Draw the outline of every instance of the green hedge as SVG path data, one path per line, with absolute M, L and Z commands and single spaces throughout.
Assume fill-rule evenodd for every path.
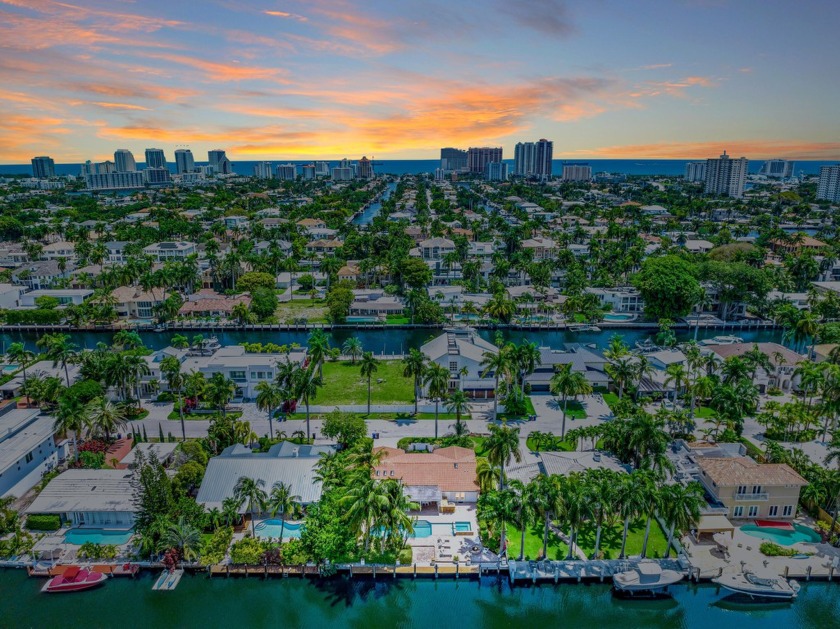
M 28 516 L 26 523 L 26 528 L 39 531 L 55 531 L 59 529 L 61 525 L 59 516 L 54 514 L 34 514 Z
M 43 325 L 60 323 L 62 319 L 62 312 L 57 310 L 31 309 L 33 310 L 7 310 L 2 312 L 2 316 L 7 324 L 11 325 L 20 324 L 34 324 Z

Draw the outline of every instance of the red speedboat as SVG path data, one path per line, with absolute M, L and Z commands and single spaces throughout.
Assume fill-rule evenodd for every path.
M 94 572 L 75 566 L 69 566 L 62 574 L 54 577 L 43 586 L 42 592 L 50 593 L 63 592 L 73 592 L 92 588 L 102 584 L 106 580 L 107 576 L 102 573 Z

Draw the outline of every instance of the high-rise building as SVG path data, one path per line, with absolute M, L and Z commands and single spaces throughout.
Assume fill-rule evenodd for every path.
M 316 177 L 316 166 L 313 164 L 302 165 L 302 178 L 305 180 L 314 180 Z
M 515 147 L 514 166 L 514 174 L 523 177 L 534 177 L 542 180 L 550 178 L 552 174 L 553 142 L 545 139 L 541 139 L 536 142 L 517 143 Z
M 273 176 L 273 163 L 266 161 L 264 162 L 260 162 L 254 165 L 254 177 L 262 179 L 271 179 Z
M 85 176 L 87 188 L 94 190 L 108 190 L 144 188 L 146 181 L 144 171 L 135 171 L 122 172 L 108 171 L 93 174 L 89 174 Z
M 135 159 L 131 151 L 127 149 L 117 149 L 114 154 L 115 172 L 132 172 L 137 171 Z
M 215 149 L 208 151 L 208 162 L 210 166 L 212 166 L 216 174 L 233 174 L 232 163 L 226 156 L 225 150 Z
M 840 164 L 823 166 L 820 169 L 820 174 L 817 192 L 817 198 L 830 201 L 834 203 L 840 203 Z
M 440 168 L 445 172 L 463 172 L 467 170 L 468 166 L 468 162 L 467 151 L 455 148 L 448 147 L 440 149 Z
M 98 174 L 105 174 L 117 172 L 116 164 L 110 160 L 106 160 L 106 161 L 98 163 L 94 165 Z
M 371 179 L 374 175 L 372 162 L 364 155 L 358 162 L 358 168 L 357 173 L 359 178 L 364 179 Z
M 688 162 L 685 167 L 685 179 L 692 182 L 705 181 L 706 167 L 706 162 Z
M 168 168 L 153 167 L 155 168 L 147 168 L 142 171 L 145 179 L 145 182 L 150 185 L 155 185 L 168 184 L 171 180 L 171 176 Z
M 320 161 L 315 163 L 315 170 L 316 176 L 324 176 L 328 177 L 331 173 L 329 163 L 324 161 Z
M 297 170 L 296 165 L 291 163 L 283 164 L 277 166 L 276 171 L 278 179 L 282 181 L 294 181 L 297 176 Z
M 468 162 L 468 170 L 473 173 L 483 174 L 488 163 L 503 161 L 503 151 L 502 147 L 470 147 L 467 152 Z
M 331 174 L 333 180 L 340 181 L 351 181 L 354 177 L 353 169 L 348 166 L 339 166 L 332 169 Z
M 195 161 L 190 149 L 177 149 L 175 152 L 176 170 L 177 174 L 181 174 L 195 171 Z
M 564 162 L 562 170 L 562 181 L 576 181 L 576 182 L 591 181 L 592 177 L 592 171 L 591 167 L 588 163 L 580 162 Z
M 705 194 L 724 195 L 734 198 L 742 198 L 748 167 L 748 159 L 744 157 L 733 159 L 724 152 L 719 159 L 710 159 L 706 160 L 705 189 Z
M 509 168 L 507 163 L 499 161 L 497 162 L 490 162 L 486 164 L 484 174 L 485 179 L 489 181 L 506 181 L 509 177 Z
M 33 173 L 33 177 L 40 179 L 55 177 L 55 164 L 53 159 L 48 156 L 39 156 L 31 159 Z
M 147 168 L 167 168 L 167 163 L 163 149 L 153 148 L 147 148 L 145 151 L 145 163 Z
M 764 175 L 769 178 L 788 179 L 792 177 L 793 173 L 794 162 L 783 159 L 771 159 L 764 162 L 759 174 Z

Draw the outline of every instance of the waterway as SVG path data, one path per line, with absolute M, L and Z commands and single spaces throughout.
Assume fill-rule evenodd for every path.
M 380 200 L 370 204 L 364 211 L 353 219 L 352 223 L 359 225 L 366 225 L 372 222 L 374 217 L 379 213 L 382 207 L 381 201 L 389 198 L 396 188 L 397 183 L 393 182 L 388 184 Z
M 152 592 L 154 575 L 147 573 L 135 580 L 114 578 L 98 589 L 74 594 L 48 595 L 39 593 L 44 580 L 27 578 L 23 571 L 0 571 L 0 627 L 49 627 L 65 625 L 89 629 L 151 627 L 305 627 L 411 628 L 436 629 L 440 628 L 565 627 L 611 629 L 651 628 L 656 629 L 767 629 L 778 626 L 787 629 L 828 629 L 840 627 L 840 584 L 805 583 L 795 603 L 736 602 L 714 585 L 684 585 L 673 588 L 674 598 L 654 601 L 615 600 L 608 585 L 547 585 L 510 587 L 506 580 L 488 576 L 479 581 L 385 580 L 336 579 L 310 582 L 297 579 L 228 579 L 185 576 L 174 592 Z
M 365 350 L 380 354 L 405 354 L 411 348 L 418 348 L 426 342 L 442 333 L 441 328 L 423 327 L 394 329 L 378 327 L 338 328 L 329 332 L 333 346 L 340 346 L 349 337 L 359 337 Z M 572 332 L 564 330 L 499 330 L 505 340 L 534 342 L 539 345 L 560 349 L 564 343 L 594 344 L 599 348 L 605 348 L 613 335 L 619 334 L 632 348 L 635 342 L 656 334 L 653 330 L 622 328 L 604 328 L 599 332 Z M 188 331 L 144 332 L 139 333 L 145 345 L 153 349 L 160 349 L 169 345 L 174 334 L 182 334 L 190 338 L 199 333 L 205 337 L 216 336 L 222 345 L 230 345 L 252 342 L 305 345 L 310 332 L 301 331 L 220 330 Z M 720 335 L 736 335 L 748 342 L 781 342 L 782 333 L 780 329 L 739 330 L 712 328 L 700 328 L 698 339 L 708 338 Z M 100 342 L 110 343 L 114 332 L 70 332 L 72 341 L 81 348 L 92 349 Z M 5 332 L 0 335 L 0 354 L 13 342 L 24 342 L 31 350 L 37 350 L 35 343 L 41 334 L 32 332 Z M 680 342 L 692 339 L 695 331 L 681 329 L 675 334 Z M 477 334 L 490 341 L 494 341 L 497 331 L 482 329 Z

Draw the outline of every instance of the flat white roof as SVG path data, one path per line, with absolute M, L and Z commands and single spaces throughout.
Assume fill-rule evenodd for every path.
M 52 437 L 54 419 L 48 415 L 41 416 L 39 410 L 21 409 L 14 409 L 0 416 L 0 473 L 14 465 L 39 445 Z
M 102 469 L 98 470 L 80 469 L 72 469 L 66 471 L 51 481 L 27 509 L 27 513 L 107 512 L 133 512 L 135 508 L 133 502 L 134 489 L 131 484 L 132 472 L 128 470 Z

